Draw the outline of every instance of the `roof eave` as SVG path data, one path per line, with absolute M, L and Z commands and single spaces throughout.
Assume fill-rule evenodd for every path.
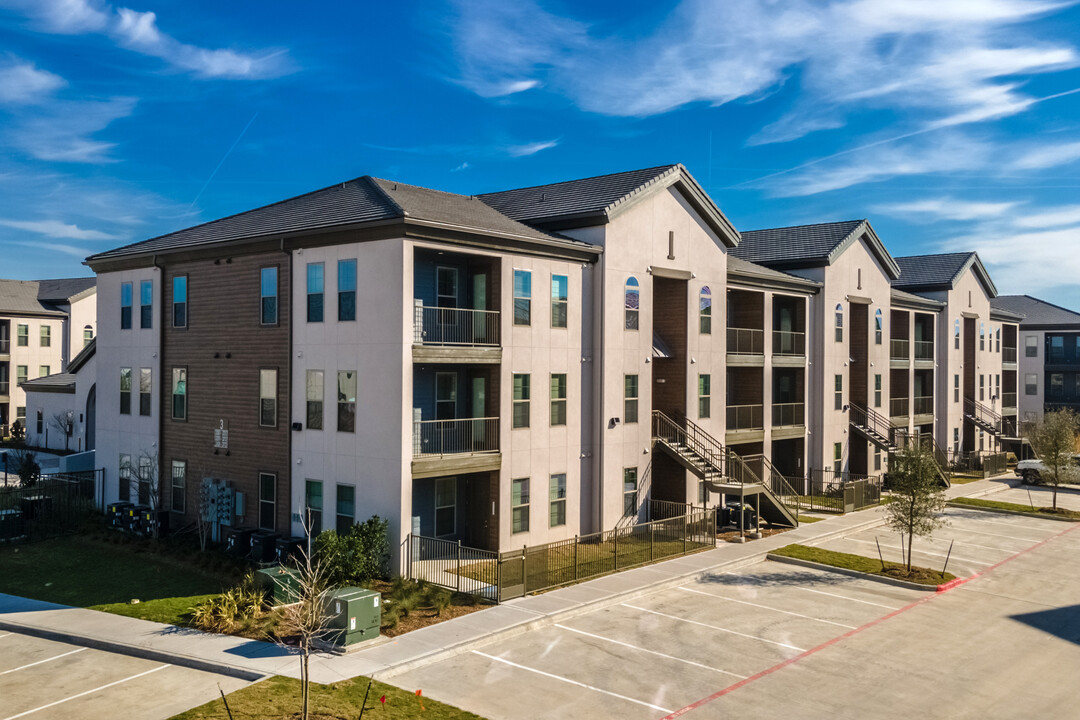
M 864 234 L 868 236 L 871 251 L 882 265 L 892 281 L 900 278 L 900 268 L 888 251 L 870 224 L 868 220 L 864 219 L 829 253 L 825 264 L 832 265 L 845 250 L 861 238 Z

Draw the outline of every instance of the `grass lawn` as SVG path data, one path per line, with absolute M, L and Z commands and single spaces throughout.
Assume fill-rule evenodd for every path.
M 886 562 L 884 572 L 879 559 L 796 544 L 792 544 L 776 550 L 772 554 L 809 561 L 870 574 L 883 576 L 928 585 L 940 585 L 956 578 L 952 573 L 942 573 L 930 569 L 913 566 L 910 575 L 904 565 Z
M 1037 507 L 1033 510 L 1030 505 L 1012 503 L 975 498 L 956 498 L 948 504 L 989 508 L 1019 513 L 1052 515 L 1080 520 L 1080 512 L 1061 508 L 1055 510 L 1049 507 Z
M 298 680 L 275 676 L 225 696 L 233 718 L 259 718 L 265 720 L 285 720 L 300 716 L 300 684 Z M 417 697 L 414 692 L 374 681 L 367 699 L 366 709 L 372 718 L 384 718 L 388 720 L 403 720 L 407 718 L 422 718 L 426 720 L 484 720 L 479 716 L 424 697 Z M 354 718 L 359 715 L 368 687 L 368 678 L 360 677 L 328 685 L 311 684 L 311 717 L 319 720 L 331 718 Z M 176 716 L 170 720 L 229 720 L 229 716 L 220 698 Z M 386 697 L 385 705 L 379 702 L 382 696 Z
M 951 484 L 955 485 L 958 484 L 966 484 L 978 481 L 984 479 L 981 473 L 976 475 L 969 475 L 953 474 L 950 479 Z
M 148 545 L 112 543 L 76 536 L 60 538 L 24 545 L 0 546 L 0 592 L 41 600 L 104 611 L 171 624 L 182 624 L 184 616 L 192 606 L 234 584 L 239 578 L 207 572 L 178 560 L 146 551 Z M 130 604 L 131 599 L 139 599 L 139 604 Z
M 827 518 L 800 515 L 799 520 L 799 524 L 807 524 L 819 522 Z

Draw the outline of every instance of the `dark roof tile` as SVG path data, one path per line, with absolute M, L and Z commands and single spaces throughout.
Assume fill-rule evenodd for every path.
M 1021 328 L 1033 326 L 1080 326 L 1080 313 L 1047 302 L 1027 295 L 998 296 L 991 300 L 991 307 L 1027 316 L 1020 323 Z
M 768 229 L 741 232 L 742 242 L 731 252 L 735 257 L 759 264 L 779 263 L 826 262 L 833 250 L 844 243 L 866 220 L 850 220 L 846 221 Z
M 975 257 L 975 252 L 962 252 L 899 257 L 894 258 L 901 269 L 900 278 L 893 283 L 896 287 L 911 289 L 934 287 L 951 287 L 956 280 L 973 261 Z

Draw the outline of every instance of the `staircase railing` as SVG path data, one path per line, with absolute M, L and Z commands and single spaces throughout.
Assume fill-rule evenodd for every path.
M 894 431 L 889 420 L 871 408 L 861 406 L 852 402 L 849 406 L 849 419 L 852 424 L 863 427 L 886 439 L 890 446 L 896 444 Z
M 951 466 L 949 455 L 937 442 L 933 435 L 929 434 L 920 434 L 910 435 L 904 434 L 903 440 L 900 444 L 901 447 L 913 447 L 917 443 L 923 448 L 931 452 L 939 468 L 941 474 L 947 484 L 951 485 Z
M 742 456 L 743 461 L 752 467 L 760 468 L 760 476 L 764 481 L 765 486 L 793 513 L 798 521 L 801 505 L 800 495 L 794 488 L 786 476 L 778 470 L 764 454 Z
M 727 453 L 723 445 L 701 428 L 688 419 L 680 417 L 681 423 L 675 420 L 658 410 L 653 410 L 653 436 L 661 439 L 672 445 L 683 445 L 696 454 L 713 467 L 717 472 L 725 473 L 725 460 Z
M 987 406 L 972 399 L 965 398 L 965 414 L 971 417 L 978 423 L 994 428 L 996 433 L 1000 435 L 1001 429 L 1001 415 Z

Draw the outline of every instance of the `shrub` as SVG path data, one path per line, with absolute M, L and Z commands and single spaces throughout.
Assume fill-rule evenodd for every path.
M 442 616 L 443 612 L 450 607 L 453 595 L 449 590 L 432 586 L 428 591 L 425 598 L 425 603 L 433 608 L 437 616 Z
M 228 633 L 233 631 L 237 626 L 245 624 L 260 617 L 263 613 L 263 609 L 266 598 L 264 591 L 257 586 L 254 574 L 249 570 L 239 585 L 197 605 L 191 611 L 191 624 L 199 629 L 212 632 Z
M 388 522 L 374 515 L 364 523 L 353 525 L 347 535 L 341 535 L 331 529 L 318 535 L 313 546 L 313 555 L 326 567 L 329 584 L 336 587 L 364 585 L 375 579 L 388 578 L 390 553 Z

